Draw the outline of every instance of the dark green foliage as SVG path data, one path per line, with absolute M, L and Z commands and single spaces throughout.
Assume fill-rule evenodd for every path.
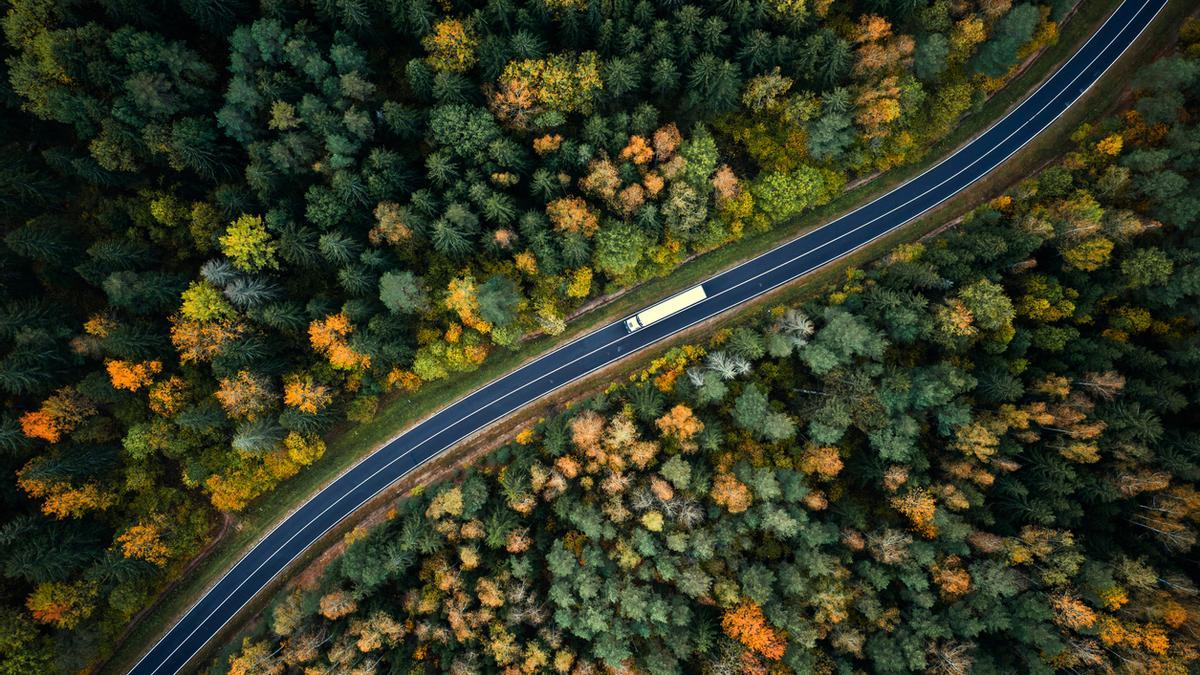
M 480 286 L 478 296 L 480 316 L 485 320 L 497 326 L 506 326 L 516 318 L 516 309 L 523 299 L 517 286 L 512 280 L 503 276 L 494 276 Z
M 900 249 L 797 308 L 780 308 L 713 335 L 710 345 L 671 350 L 650 369 L 551 418 L 482 461 L 478 469 L 401 502 L 400 516 L 377 527 L 328 571 L 319 594 L 355 592 L 359 607 L 343 619 L 310 616 L 288 637 L 261 636 L 284 653 L 297 634 L 352 634 L 371 616 L 460 630 L 456 643 L 438 652 L 442 669 L 477 663 L 503 668 L 510 645 L 571 656 L 573 665 L 631 667 L 649 672 L 718 672 L 751 666 L 798 672 L 1049 672 L 1144 663 L 1153 670 L 1188 669 L 1195 661 L 1191 624 L 1194 591 L 1186 558 L 1196 550 L 1200 451 L 1196 428 L 1196 304 L 1194 236 L 1172 223 L 1151 221 L 1165 197 L 1146 189 L 1106 194 L 1100 189 L 1116 166 L 1146 178 L 1168 169 L 1190 182 L 1198 168 L 1173 148 L 1187 123 L 1158 138 L 1137 137 L 1136 117 L 1080 131 L 1071 165 L 1050 168 L 936 237 Z M 380 665 L 403 668 L 438 647 L 420 634 L 384 644 Z M 517 301 L 497 275 L 479 287 L 480 312 L 497 321 L 496 297 Z M 507 613 L 503 634 L 458 623 L 486 606 Z M 1073 246 L 1103 236 L 1103 258 L 1080 260 Z M 1119 157 L 1091 150 L 1114 132 L 1126 143 Z M 1105 632 L 1118 630 L 1160 637 L 1151 645 Z M 623 253 L 597 233 L 597 257 Z M 318 662 L 332 662 L 337 651 L 325 649 Z M 1106 639 L 1102 652 L 1080 647 Z
M 476 368 L 488 353 L 535 333 L 559 334 L 575 311 L 605 294 L 669 273 L 683 261 L 831 200 L 849 180 L 915 160 L 951 127 L 979 89 L 970 72 L 1004 70 L 1039 24 L 1028 3 L 987 18 L 989 39 L 977 53 L 948 53 L 956 21 L 980 9 L 930 0 L 880 0 L 864 3 L 591 3 L 503 0 L 453 7 L 424 0 L 183 0 L 179 2 L 11 0 L 3 8 L 5 77 L 0 81 L 0 387 L 0 459 L 12 480 L 4 492 L 0 672 L 86 671 L 105 658 L 127 625 L 209 540 L 218 510 L 239 511 L 322 455 L 319 434 L 372 417 L 389 398 Z M 808 529 L 800 503 L 810 489 L 794 474 L 737 473 L 767 505 L 726 521 L 703 501 L 721 476 L 713 453 L 856 442 L 890 461 L 919 461 L 927 433 L 943 445 L 980 405 L 1021 402 L 1033 379 L 1009 363 L 1009 349 L 1048 371 L 1136 362 L 1144 372 L 1189 371 L 1196 363 L 1134 338 L 1141 351 L 1091 343 L 1092 325 L 1063 319 L 1004 333 L 1003 311 L 972 303 L 986 337 L 987 367 L 917 368 L 908 379 L 890 372 L 876 400 L 874 373 L 855 374 L 856 365 L 928 342 L 939 291 L 970 285 L 978 267 L 1017 267 L 1042 244 L 998 226 L 950 262 L 934 252 L 893 269 L 890 286 L 838 309 L 808 308 L 820 330 L 797 311 L 734 333 L 704 360 L 666 377 L 585 407 L 611 418 L 618 402 L 643 435 L 686 400 L 705 429 L 660 443 L 675 500 L 641 488 L 618 529 L 600 504 L 556 510 L 555 518 L 588 537 L 554 565 L 569 578 L 543 597 L 542 558 L 507 559 L 489 631 L 536 625 L 548 635 L 588 636 L 576 655 L 663 673 L 738 666 L 739 648 L 719 636 L 720 612 L 739 593 L 766 602 L 765 615 L 797 645 L 814 638 L 810 614 L 767 601 L 774 586 L 801 584 L 774 568 L 790 547 L 827 545 L 835 534 Z M 513 449 L 504 481 L 476 474 L 463 482 L 463 519 L 471 521 L 450 560 L 515 548 L 541 549 L 560 532 L 535 528 L 508 506 L 556 484 L 552 459 L 573 453 L 574 428 L 557 417 L 540 430 L 535 447 Z M 1123 154 L 1096 192 L 1178 228 L 1195 220 L 1196 135 L 1181 124 L 1161 142 Z M 412 510 L 396 520 L 397 538 L 380 535 L 351 548 L 340 568 L 364 610 L 433 573 L 421 564 L 444 547 L 444 533 Z M 1195 465 L 1187 444 L 1164 449 L 1193 397 L 1183 377 L 1128 382 L 1128 398 L 1098 406 L 1112 433 L 1184 472 Z M 1145 239 L 1111 268 L 1133 304 L 1195 297 L 1194 260 L 1177 247 Z M 1149 123 L 1184 119 L 1195 70 L 1185 58 L 1146 72 L 1135 107 Z M 893 37 L 916 39 L 916 53 L 875 70 L 855 32 L 867 13 L 887 17 Z M 914 665 L 925 645 L 916 628 L 879 644 L 838 633 L 844 653 L 880 654 L 895 646 Z M 1112 296 L 1064 274 L 1058 289 L 1086 289 L 1074 301 L 1088 316 L 1108 317 Z M 456 657 L 449 639 L 430 649 L 422 666 L 431 672 L 493 665 Z M 390 644 L 328 670 L 411 666 Z M 1038 519 L 1056 517 L 1077 495 L 1028 496 L 1010 489 Z M 34 607 L 68 591 L 82 602 L 73 627 Z M 1067 171 L 1044 180 L 1046 198 L 1070 197 L 1082 178 Z M 717 556 L 752 546 L 764 554 L 753 566 L 723 571 Z M 1122 247 L 1137 237 L 1119 218 L 1102 226 Z M 553 668 L 532 651 L 497 667 Z M 1155 335 L 1172 336 L 1194 312 L 1153 324 Z M 654 471 L 655 461 L 628 457 L 615 473 Z M 903 114 L 879 125 L 870 120 L 895 103 Z M 350 644 L 341 632 L 319 637 L 322 646 Z M 783 662 L 818 666 L 793 647 Z M 936 342 L 938 350 L 971 344 L 966 338 Z M 632 532 L 614 557 L 617 532 Z M 591 491 L 612 490 L 598 474 Z
M 1000 76 L 1011 66 L 1015 64 L 1018 49 L 1029 40 L 1037 26 L 1039 19 L 1037 5 L 1022 3 L 1016 5 L 998 21 L 991 38 L 983 44 L 973 61 L 975 71 L 994 77 Z
M 410 271 L 404 270 L 399 272 L 387 272 L 381 275 L 379 282 L 379 296 L 384 305 L 393 312 L 410 314 L 419 313 L 427 308 L 429 302 L 427 293 L 423 287 L 420 279 Z
M 914 59 L 914 69 L 917 76 L 926 81 L 933 81 L 947 68 L 946 60 L 949 52 L 949 44 L 947 38 L 939 33 L 933 33 L 918 42 Z

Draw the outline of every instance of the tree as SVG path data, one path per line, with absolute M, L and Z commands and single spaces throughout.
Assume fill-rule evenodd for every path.
M 808 130 L 808 150 L 815 160 L 825 162 L 837 161 L 855 141 L 856 137 L 851 116 L 844 111 L 825 105 L 823 114 L 810 124 Z
M 751 183 L 750 191 L 754 198 L 755 207 L 766 219 L 765 227 L 782 221 L 811 207 L 825 204 L 839 191 L 844 180 L 836 173 L 809 166 L 803 166 L 790 173 L 770 172 Z
M 801 46 L 798 58 L 798 67 L 805 75 L 806 79 L 817 84 L 822 89 L 828 89 L 840 81 L 849 71 L 853 63 L 853 54 L 850 44 L 829 28 L 823 28 L 807 37 Z
M 676 489 L 683 490 L 688 488 L 691 480 L 691 467 L 689 463 L 679 455 L 675 455 L 662 464 L 659 470 L 662 476 L 668 480 Z
M 200 322 L 214 322 L 234 319 L 237 315 L 236 311 L 229 303 L 220 289 L 207 280 L 192 282 L 181 295 L 182 303 L 180 309 L 181 314 L 188 319 Z
M 914 60 L 914 70 L 917 76 L 923 81 L 930 82 L 937 80 L 948 66 L 947 60 L 950 53 L 950 42 L 942 33 L 933 33 L 917 43 Z
M 655 422 L 657 426 L 664 436 L 673 438 L 686 448 L 693 437 L 704 429 L 704 423 L 696 418 L 691 409 L 682 404 L 677 404 Z
M 313 348 L 327 357 L 334 368 L 342 370 L 352 370 L 370 367 L 371 359 L 370 355 L 359 352 L 350 345 L 347 339 L 354 331 L 354 326 L 344 312 L 327 316 L 323 319 L 313 321 L 309 326 L 309 342 Z
M 241 650 L 229 656 L 229 674 L 234 675 L 253 675 L 257 673 L 271 672 L 275 665 L 273 652 L 271 652 L 270 643 L 266 641 L 253 641 L 248 636 L 242 640 Z
M 651 89 L 661 97 L 666 97 L 675 93 L 679 87 L 681 76 L 678 68 L 673 60 L 668 58 L 661 58 L 652 63 L 650 77 Z
M 738 425 L 744 429 L 758 432 L 769 411 L 769 402 L 763 391 L 756 384 L 749 384 L 735 401 L 733 412 L 734 418 Z
M 29 596 L 25 603 L 36 621 L 67 630 L 73 629 L 90 616 L 95 611 L 94 600 L 97 590 L 92 584 L 82 581 L 68 583 L 64 582 L 51 582 L 39 584 Z
M 274 269 L 278 267 L 277 254 L 278 246 L 266 230 L 262 217 L 244 214 L 234 221 L 219 240 L 223 251 L 233 262 L 236 267 L 245 271 L 256 271 L 264 269 Z
M 595 94 L 602 86 L 598 56 L 593 52 L 583 52 L 576 55 L 554 54 L 543 59 L 524 59 L 510 62 L 501 74 L 498 87 L 491 100 L 491 108 L 501 120 L 522 128 L 529 116 L 546 110 L 561 113 L 590 112 Z
M 688 87 L 692 104 L 708 114 L 719 114 L 737 109 L 738 93 L 741 86 L 741 76 L 739 67 L 735 64 L 709 53 L 703 53 L 693 62 L 688 79 Z
M 186 117 L 172 123 L 169 141 L 166 153 L 171 166 L 177 170 L 190 170 L 210 180 L 230 173 L 226 160 L 222 140 L 212 120 L 200 117 Z
M 284 379 L 284 404 L 295 408 L 305 413 L 314 414 L 328 406 L 333 401 L 333 392 L 331 388 L 319 382 L 310 374 L 295 374 Z
M 815 374 L 822 375 L 838 367 L 848 364 L 851 358 L 862 355 L 876 360 L 882 355 L 886 342 L 878 332 L 860 319 L 849 313 L 841 310 L 830 308 L 825 313 L 826 324 L 806 348 L 800 354 L 801 359 Z
M 758 431 L 767 441 L 776 442 L 787 440 L 795 436 L 796 430 L 796 424 L 792 417 L 783 412 L 768 412 L 763 418 L 761 427 Z
M 558 231 L 564 233 L 579 233 L 586 237 L 592 237 L 599 229 L 599 221 L 596 213 L 583 199 L 576 197 L 568 197 L 555 200 L 547 204 L 546 213 L 550 220 Z
M 43 218 L 36 218 L 27 222 L 24 226 L 12 229 L 5 234 L 4 241 L 8 249 L 20 256 L 32 260 L 59 266 L 76 251 L 71 239 L 70 231 L 66 226 Z
M 749 488 L 732 474 L 727 472 L 720 472 L 714 478 L 709 495 L 715 504 L 725 509 L 732 514 L 744 512 L 752 505 L 753 496 Z
M 1104 236 L 1092 236 L 1062 248 L 1062 252 L 1065 262 L 1071 267 L 1085 271 L 1094 271 L 1107 264 L 1114 246 L 1113 242 Z
M 119 360 L 108 360 L 105 365 L 113 388 L 131 391 L 137 391 L 142 388 L 147 387 L 153 383 L 153 376 L 161 371 L 163 365 L 157 361 L 151 361 L 139 363 L 135 363 Z
M 6 608 L 0 612 L 0 653 L 3 659 L 0 666 L 11 672 L 39 672 L 53 668 L 54 653 L 52 644 L 47 636 L 41 635 L 29 617 L 17 609 Z
M 1039 11 L 1035 5 L 1023 3 L 1014 7 L 998 21 L 993 28 L 991 38 L 984 43 L 972 61 L 972 66 L 975 71 L 993 77 L 1000 77 L 1016 62 L 1018 49 L 1032 37 L 1040 19 Z
M 640 85 L 641 73 L 637 63 L 632 60 L 618 56 L 607 60 L 602 67 L 604 88 L 608 94 L 614 97 L 620 97 L 637 90 Z
M 478 218 L 464 210 L 463 215 L 468 217 L 459 218 L 445 217 L 439 219 L 433 223 L 432 241 L 436 250 L 452 259 L 461 259 L 467 257 L 473 249 L 472 237 L 476 234 Z
M 490 278 L 478 288 L 478 295 L 479 315 L 485 321 L 497 327 L 507 326 L 517 318 L 517 311 L 524 302 L 524 298 L 516 284 L 510 279 L 502 275 L 497 275 Z
M 1001 286 L 986 279 L 979 279 L 961 290 L 957 295 L 963 307 L 970 312 L 974 325 L 982 330 L 992 332 L 1000 343 L 1007 343 L 1015 333 L 1012 323 L 1016 313 L 1012 303 Z
M 424 37 L 421 43 L 428 53 L 427 61 L 434 70 L 452 72 L 467 72 L 478 60 L 475 52 L 478 46 L 478 40 L 461 21 L 454 19 L 443 19 L 434 24 L 433 31 Z
M 753 77 L 747 82 L 742 95 L 742 102 L 745 107 L 756 113 L 766 110 L 776 110 L 781 104 L 780 100 L 791 88 L 794 81 L 781 75 L 778 66 L 773 71 Z
M 715 141 L 704 125 L 698 125 L 693 131 L 691 137 L 682 142 L 679 146 L 678 153 L 686 161 L 682 176 L 683 180 L 698 190 L 707 188 L 709 179 L 717 168 L 719 159 L 719 152 Z M 673 141 L 672 136 L 678 133 L 667 130 L 664 134 Z M 661 151 L 662 147 L 656 135 L 656 144 Z
M 252 420 L 271 406 L 271 383 L 265 376 L 245 370 L 241 370 L 231 377 L 221 379 L 219 389 L 213 394 L 231 418 Z
M 644 232 L 632 223 L 615 223 L 600 230 L 596 238 L 596 246 L 594 256 L 594 267 L 602 271 L 618 282 L 627 282 L 632 279 L 636 269 L 644 254 L 648 244 Z
M 379 299 L 392 312 L 402 314 L 419 314 L 427 310 L 429 306 L 429 299 L 428 294 L 420 277 L 408 270 L 404 270 L 397 272 L 386 272 L 379 277 Z
M 747 601 L 725 612 L 722 617 L 722 627 L 726 635 L 740 642 L 749 649 L 771 660 L 779 660 L 783 655 L 786 648 L 786 639 L 768 624 L 761 608 L 756 604 Z
M 1132 288 L 1140 288 L 1148 286 L 1160 286 L 1166 284 L 1174 270 L 1174 263 L 1159 248 L 1139 248 L 1130 255 L 1122 259 L 1119 266 L 1128 286 Z
M 147 522 L 134 525 L 128 528 L 116 538 L 117 543 L 121 545 L 122 554 L 127 558 L 136 558 L 161 567 L 166 565 L 170 558 L 172 552 L 163 540 L 163 532 L 160 526 L 155 523 Z
M 60 389 L 44 401 L 38 410 L 25 413 L 20 419 L 21 428 L 25 436 L 39 439 L 54 443 L 62 439 L 63 435 L 71 432 L 86 419 L 96 413 L 95 405 L 75 389 L 69 387 Z
M 694 231 L 703 224 L 708 215 L 707 195 L 683 182 L 675 182 L 670 185 L 666 198 L 661 205 L 661 213 L 669 231 L 680 239 L 689 240 L 694 237 Z
M 1135 107 L 1148 123 L 1153 124 L 1162 122 L 1169 123 L 1175 120 L 1179 110 L 1185 104 L 1179 92 L 1184 91 L 1200 77 L 1200 69 L 1194 61 L 1177 57 L 1169 57 L 1157 61 L 1139 71 L 1135 79 L 1135 84 L 1150 90 L 1154 94 L 1139 100 Z
M 745 358 L 737 355 L 730 355 L 721 351 L 714 351 L 709 354 L 706 360 L 706 366 L 724 380 L 730 380 L 750 372 L 752 366 Z
M 263 277 L 243 277 L 234 280 L 224 289 L 224 294 L 238 309 L 249 310 L 260 308 L 276 298 L 280 290 L 275 284 Z M 343 284 L 349 291 L 355 288 L 343 280 Z

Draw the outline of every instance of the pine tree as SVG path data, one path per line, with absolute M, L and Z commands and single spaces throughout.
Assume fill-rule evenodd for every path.
M 731 62 L 722 60 L 710 53 L 704 53 L 697 58 L 691 67 L 688 80 L 688 87 L 692 104 L 709 114 L 718 114 L 734 110 L 737 106 L 741 83 L 740 74 L 737 66 Z
M 12 230 L 5 235 L 4 242 L 14 253 L 31 260 L 56 265 L 64 265 L 77 253 L 69 227 L 65 223 L 53 222 L 45 218 L 31 220 L 21 227 Z
M 264 419 L 246 422 L 239 425 L 232 436 L 231 444 L 235 449 L 248 454 L 263 454 L 274 448 L 283 438 L 283 430 L 274 420 Z
M 268 280 L 261 277 L 242 277 L 232 281 L 224 290 L 224 294 L 232 304 L 243 310 L 253 309 L 261 306 L 275 299 L 279 293 L 278 287 Z

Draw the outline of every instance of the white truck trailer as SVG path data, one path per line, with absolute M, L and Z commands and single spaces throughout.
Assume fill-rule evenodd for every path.
M 707 297 L 702 286 L 696 286 L 649 307 L 626 319 L 625 324 L 630 333 L 663 319 L 703 300 Z

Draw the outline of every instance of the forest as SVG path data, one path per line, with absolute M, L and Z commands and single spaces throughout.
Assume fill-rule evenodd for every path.
M 1200 278 L 1196 180 L 1200 139 L 1200 20 L 1185 24 L 1179 51 L 1141 69 L 1134 84 L 1141 94 L 1128 110 L 1077 129 L 1062 160 L 972 211 L 960 225 L 923 241 L 905 244 L 797 305 L 776 305 L 747 321 L 716 327 L 705 341 L 674 347 L 634 375 L 539 422 L 457 478 L 399 499 L 383 524 L 347 534 L 348 547 L 313 587 L 284 592 L 220 670 L 236 673 L 400 672 L 907 673 L 1194 672 L 1200 655 L 1200 593 L 1195 582 L 1200 470 Z
M 220 523 L 322 458 L 330 431 L 373 418 L 389 398 L 477 368 L 496 350 L 516 349 L 532 334 L 561 334 L 571 313 L 602 296 L 669 273 L 687 260 L 832 201 L 849 183 L 916 160 L 1057 36 L 1072 2 L 992 0 L 607 0 L 258 0 L 1 0 L 4 76 L 0 83 L 0 360 L 0 673 L 75 672 L 107 657 L 126 626 L 212 539 Z M 903 288 L 867 307 L 866 279 L 851 279 L 832 313 L 804 310 L 820 328 L 806 352 L 840 374 L 854 358 L 882 359 L 879 368 L 960 350 L 959 371 L 977 342 L 1010 388 L 1030 379 L 1016 364 L 1047 354 L 1074 363 L 1045 344 L 1081 350 L 1108 298 L 1066 297 L 1074 275 L 1124 269 L 1124 239 L 1082 227 L 1061 237 L 1031 233 L 1076 268 L 1029 278 L 1034 299 L 1060 295 L 1038 340 L 984 341 L 964 326 L 961 344 L 926 345 L 925 308 L 907 303 L 955 278 L 933 250 L 897 266 L 872 286 Z M 1190 53 L 1145 76 L 1136 111 L 1101 153 L 1108 167 L 1081 208 L 1117 207 L 1164 224 L 1142 238 L 1181 237 L 1196 207 L 1186 110 L 1197 82 Z M 1192 445 L 1173 430 L 1185 406 L 1136 399 L 1136 381 L 1159 359 L 1186 359 L 1191 316 L 1155 315 L 1188 298 L 1186 244 L 1130 259 L 1152 271 L 1123 310 L 1124 348 L 1106 333 L 1083 359 L 1133 359 L 1120 350 L 1156 335 L 1136 367 L 1090 368 L 1129 379 L 1119 403 L 1095 403 L 1157 421 L 1164 430 L 1141 446 L 1146 458 L 1174 447 L 1180 467 Z M 801 439 L 832 448 L 862 414 L 855 399 L 790 391 L 768 373 L 796 366 L 782 351 L 788 338 L 760 335 L 778 366 L 727 348 L 705 356 L 736 370 L 758 363 L 758 393 L 772 396 L 771 439 L 733 440 L 787 454 Z M 710 375 L 653 390 L 708 419 L 707 443 L 721 442 L 722 389 L 742 397 L 744 372 L 729 381 Z M 863 353 L 817 349 L 829 325 L 858 332 L 869 310 L 911 319 L 906 333 L 864 343 Z M 900 427 L 870 431 L 899 445 L 893 460 L 920 479 L 924 417 L 895 410 Z M 704 472 L 731 477 L 742 470 L 706 449 L 694 484 L 672 487 L 706 513 Z M 974 420 L 975 375 L 964 375 L 946 429 Z M 827 400 L 830 427 L 803 430 L 799 408 Z M 1054 173 L 1068 197 L 1091 165 Z M 649 418 L 634 416 L 629 428 L 668 448 Z M 580 662 L 614 663 L 618 652 L 578 648 Z M 1054 191 L 1044 189 L 986 217 L 998 220 Z M 433 670 L 456 660 L 429 645 L 423 649 Z M 727 584 L 723 595 L 700 594 L 714 609 L 742 592 Z M 635 387 L 594 411 L 611 426 L 619 400 Z M 689 386 L 710 390 L 704 407 L 692 402 Z M 522 448 L 545 453 L 545 431 Z M 701 658 L 691 649 L 672 654 L 688 664 Z M 1185 371 L 1182 362 L 1161 366 L 1169 377 Z M 615 546 L 591 529 L 593 548 Z M 667 654 L 649 631 L 646 649 Z

